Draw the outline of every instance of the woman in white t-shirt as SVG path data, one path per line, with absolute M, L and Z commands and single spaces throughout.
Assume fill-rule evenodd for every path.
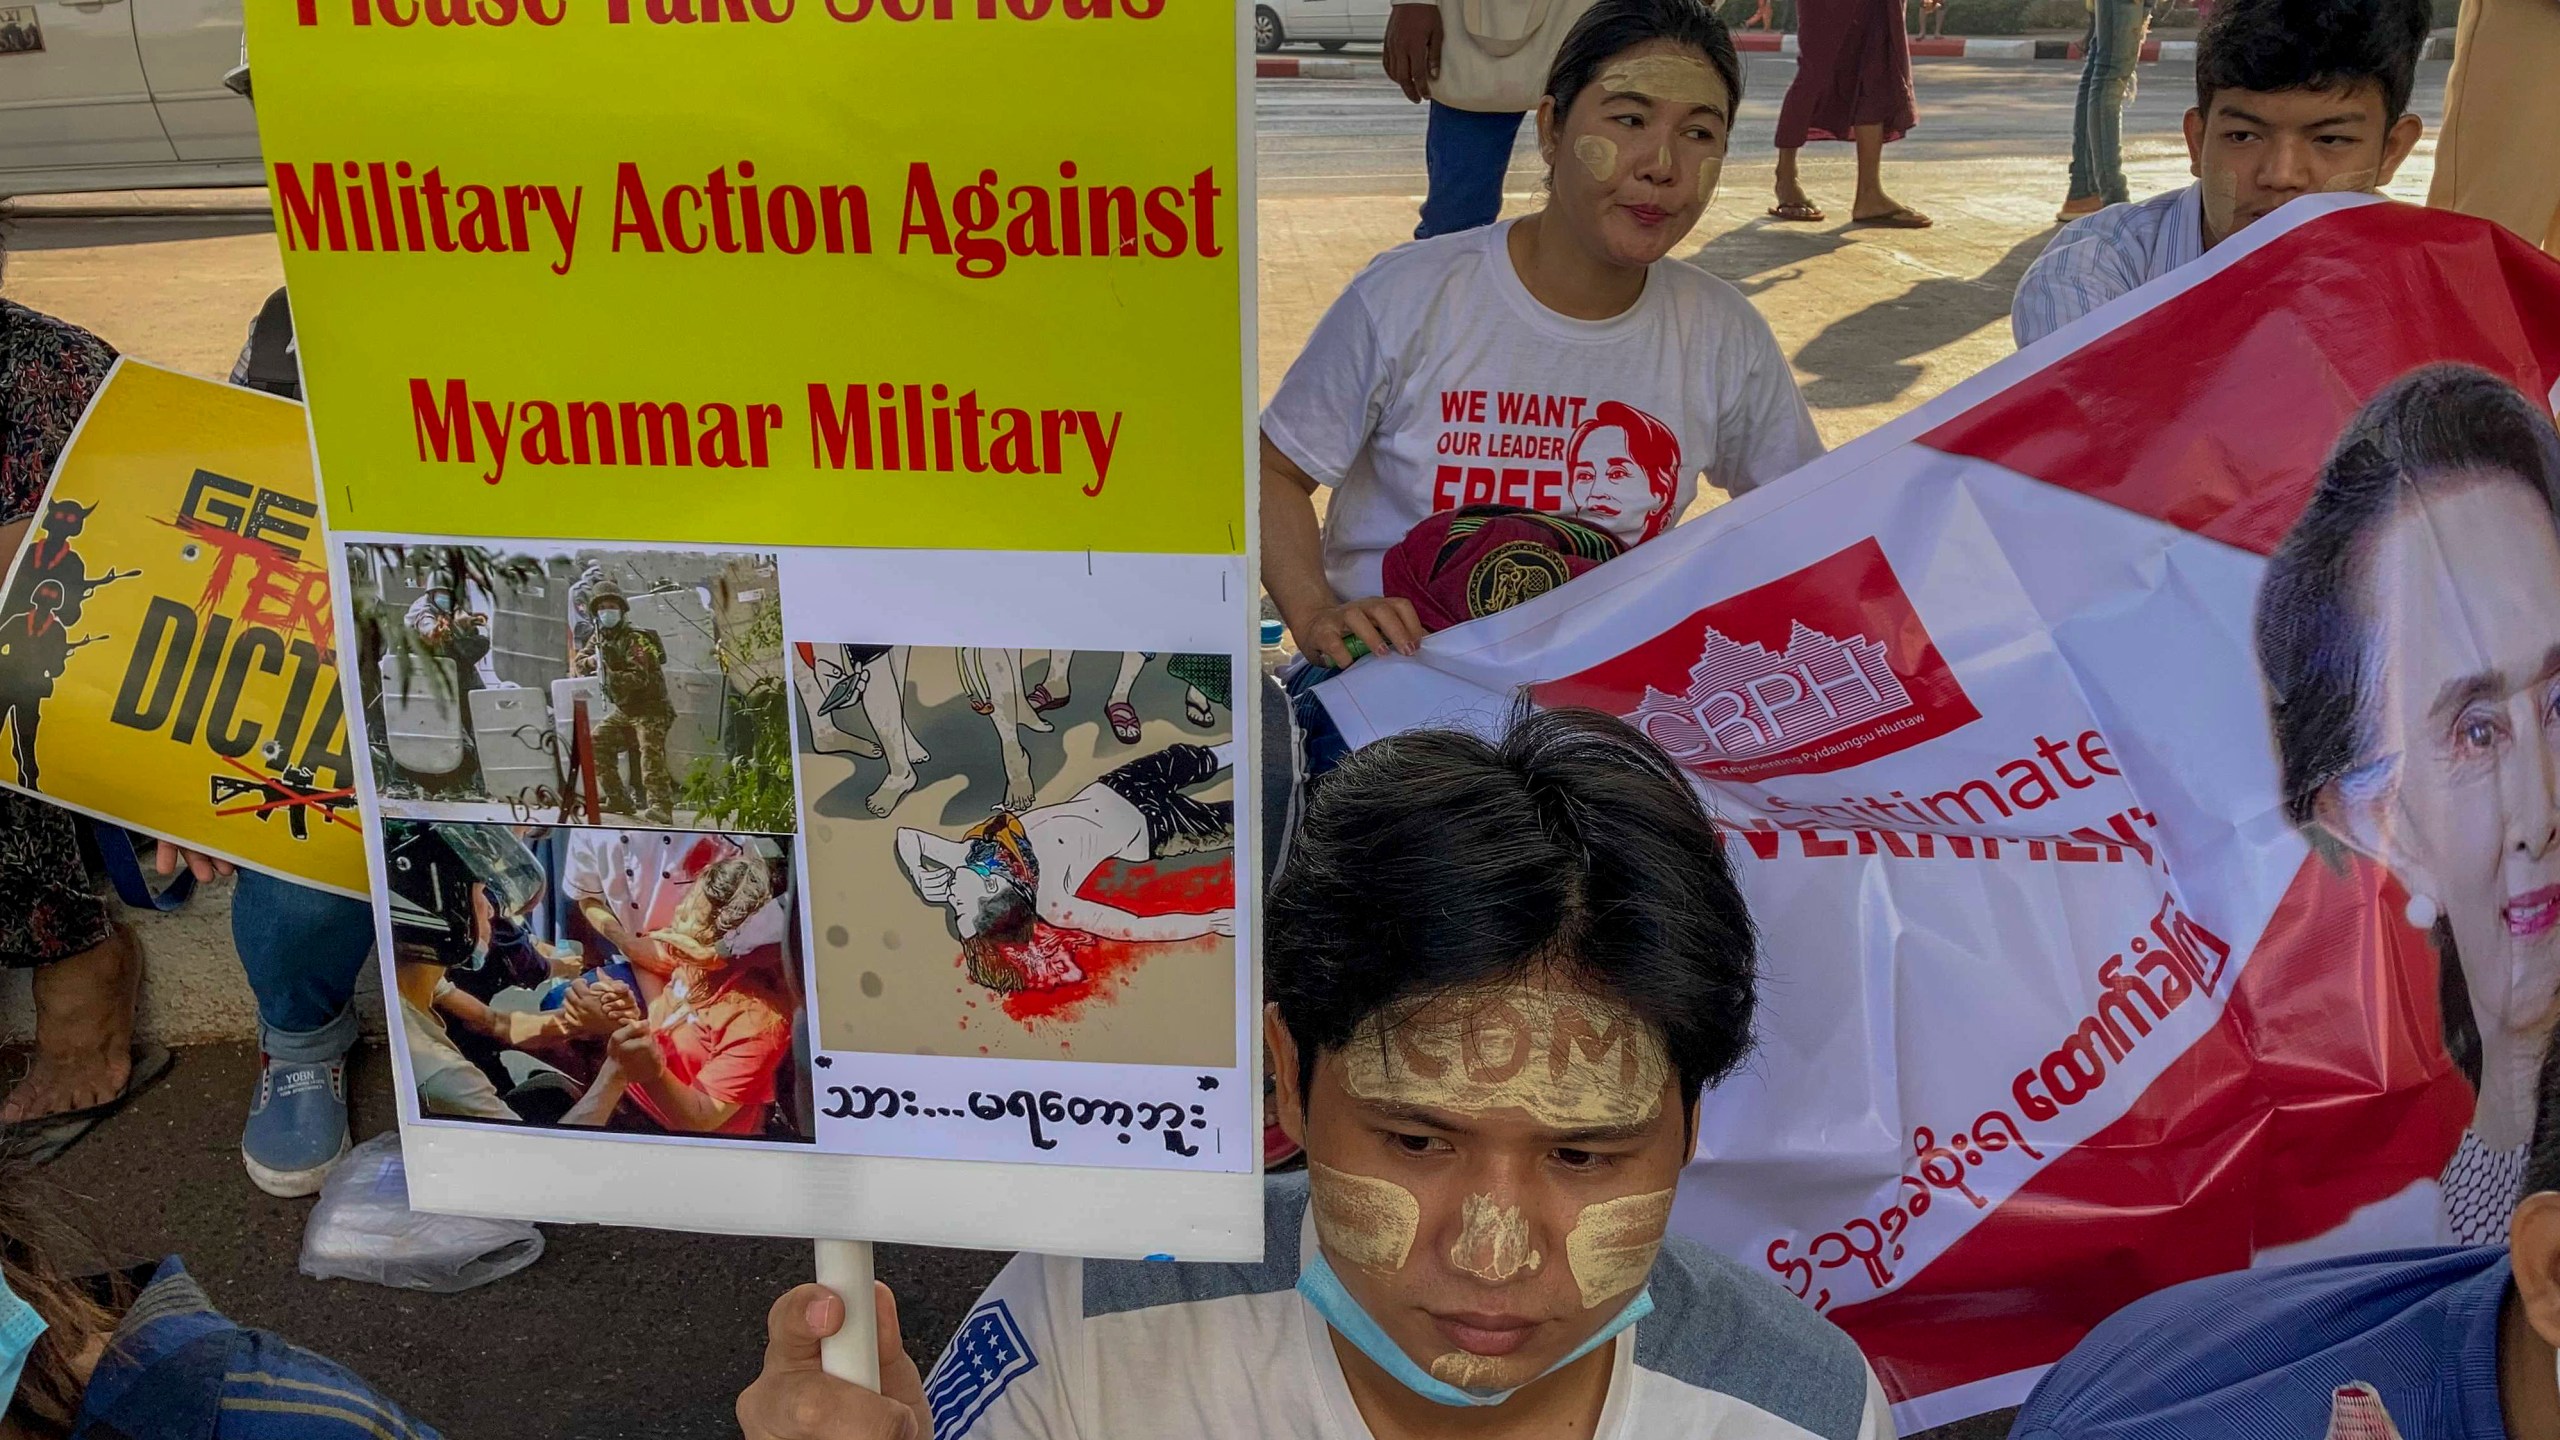
M 1304 651 L 1339 666 L 1349 662 L 1348 640 L 1411 654 L 1423 632 L 1409 603 L 1380 597 L 1382 555 L 1428 515 L 1470 504 L 1503 504 L 1580 517 L 1635 545 L 1664 531 L 1693 500 L 1698 475 L 1735 494 L 1795 469 L 1822 449 L 1787 362 L 1764 320 L 1732 286 L 1668 255 L 1692 230 L 1715 190 L 1740 89 L 1740 65 L 1726 27 L 1698 0 L 1602 0 L 1563 42 L 1538 113 L 1540 148 L 1551 170 L 1545 207 L 1514 222 L 1413 243 L 1382 255 L 1355 278 L 1317 327 L 1262 417 L 1263 582 Z M 1321 526 L 1312 499 L 1319 485 L 1335 491 Z

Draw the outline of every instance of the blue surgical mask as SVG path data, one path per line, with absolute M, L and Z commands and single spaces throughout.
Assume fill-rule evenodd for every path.
M 1523 1386 L 1491 1391 L 1469 1390 L 1443 1381 L 1415 1362 L 1365 1311 L 1348 1292 L 1319 1249 L 1309 1248 L 1296 1289 L 1329 1325 L 1404 1386 L 1428 1400 L 1455 1407 L 1500 1405 Z M 1586 1356 L 1650 1314 L 1654 1307 L 1649 1288 L 1640 1291 L 1616 1316 L 1582 1344 L 1523 1385 L 1545 1377 Z
M 4 1279 L 0 1279 L 0 1409 L 5 1409 L 13 1400 L 32 1349 L 48 1328 L 47 1323 L 31 1305 L 8 1288 Z

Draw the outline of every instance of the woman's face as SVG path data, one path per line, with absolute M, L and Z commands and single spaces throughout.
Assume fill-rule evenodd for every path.
M 2391 521 L 2377 541 L 2368 574 L 2378 647 L 2377 755 L 2398 757 L 2387 781 L 2340 787 L 2365 837 L 2411 892 L 2432 899 L 2451 923 L 2483 1039 L 2484 1070 L 2478 1127 L 2493 1148 L 2521 1144 L 2530 1137 L 2535 1074 L 2560 990 L 2560 525 L 2543 499 L 2503 471 L 2445 478 Z
M 1725 154 L 1733 101 L 1724 82 L 1699 52 L 1670 41 L 1652 41 L 1611 58 L 1561 116 L 1551 100 L 1542 102 L 1539 117 L 1541 150 L 1555 178 L 1546 217 L 1565 226 L 1590 249 L 1616 265 L 1644 266 L 1662 258 L 1694 228 L 1714 190 Z
M 1571 462 L 1569 498 L 1582 517 L 1632 543 L 1640 539 L 1654 502 L 1650 476 L 1629 452 L 1629 438 L 1624 429 L 1613 426 L 1593 430 L 1575 449 Z

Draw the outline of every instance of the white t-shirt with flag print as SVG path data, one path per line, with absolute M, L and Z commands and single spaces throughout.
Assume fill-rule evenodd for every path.
M 1294 1290 L 1302 1256 L 1314 1244 L 1304 1174 L 1266 1180 L 1266 1259 L 1257 1265 L 1109 1262 L 1017 1255 L 980 1298 L 925 1382 L 935 1440 L 1204 1440 L 1208 1437 L 1286 1437 L 1290 1440 L 1372 1440 L 1349 1391 L 1325 1321 Z M 1676 1237 L 1666 1244 L 1649 1278 L 1656 1309 L 1612 1343 L 1613 1368 L 1594 1440 L 1893 1440 L 1887 1397 L 1852 1340 L 1770 1279 Z
M 1576 516 L 1638 544 L 1675 523 L 1694 497 L 1699 476 L 1735 495 L 1789 472 L 1824 452 L 1789 365 L 1764 319 L 1734 287 L 1679 259 L 1655 262 L 1637 304 L 1607 321 L 1582 321 L 1550 311 L 1527 291 L 1508 255 L 1509 222 L 1404 245 L 1379 257 L 1357 275 L 1320 322 L 1261 417 L 1264 435 L 1313 479 L 1334 489 L 1324 528 L 1323 555 L 1329 583 L 1344 600 L 1380 595 L 1382 555 L 1428 515 L 1471 504 L 1499 503 Z

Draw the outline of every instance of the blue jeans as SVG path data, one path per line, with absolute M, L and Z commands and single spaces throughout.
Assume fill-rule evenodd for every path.
M 262 1025 L 262 1049 L 274 1059 L 296 1063 L 322 1063 L 344 1055 L 357 1038 L 358 1028 L 351 1004 L 357 981 L 372 951 L 375 936 L 372 908 L 366 901 L 342 897 L 244 869 L 237 873 L 232 901 L 233 939 L 257 1002 Z
M 1429 105 L 1426 145 L 1427 192 L 1414 238 L 1423 239 L 1489 225 L 1499 217 L 1506 178 L 1522 114 L 1465 111 L 1433 101 Z
M 2068 197 L 2073 201 L 2096 197 L 2109 204 L 2126 203 L 2130 198 L 2122 167 L 2122 114 L 2134 91 L 2136 69 L 2150 16 L 2146 0 L 2096 0 L 2075 114 Z

